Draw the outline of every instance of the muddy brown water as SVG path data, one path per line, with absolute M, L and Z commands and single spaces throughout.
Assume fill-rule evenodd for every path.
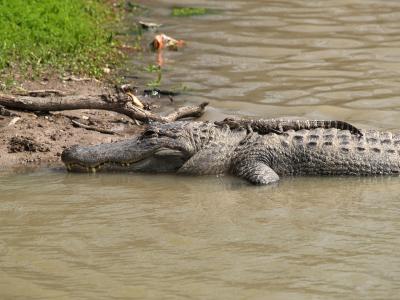
M 361 178 L 326 178 L 308 177 L 283 179 L 279 184 L 265 187 L 253 187 L 231 176 L 181 177 L 169 175 L 113 174 L 68 174 L 61 169 L 49 169 L 31 173 L 0 173 L 0 299 L 399 299 L 400 291 L 400 179 L 395 177 Z M 163 86 L 172 87 L 183 84 L 189 89 L 188 95 L 176 99 L 177 105 L 210 100 L 212 106 L 203 119 L 217 119 L 233 115 L 256 117 L 300 117 L 316 119 L 343 119 L 359 126 L 386 129 L 400 128 L 400 3 L 396 1 L 339 0 L 325 1 L 146 1 L 151 10 L 147 19 L 166 24 L 162 31 L 188 42 L 184 51 L 166 53 Z M 199 5 L 215 9 L 217 13 L 201 17 L 170 18 L 171 5 Z M 131 62 L 133 69 L 154 62 L 154 56 Z

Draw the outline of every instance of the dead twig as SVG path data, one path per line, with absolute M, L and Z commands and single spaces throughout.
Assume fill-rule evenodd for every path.
M 4 107 L 5 106 L 0 105 L 0 115 L 3 116 L 18 117 L 19 115 L 15 113 L 10 111 Z
M 23 96 L 42 97 L 47 97 L 52 95 L 59 96 L 64 96 L 67 94 L 64 92 L 59 90 L 51 89 L 49 90 L 42 90 L 24 91 L 14 93 L 17 95 Z
M 64 76 L 66 77 L 61 77 L 62 80 L 67 81 L 73 81 L 80 82 L 89 81 L 93 81 L 98 82 L 98 80 L 94 78 L 81 77 L 69 76 Z
M 171 122 L 175 121 L 179 119 L 190 117 L 200 117 L 204 112 L 205 107 L 209 104 L 208 102 L 204 102 L 197 106 L 191 106 L 181 107 L 176 110 L 165 117 L 163 117 L 164 121 L 162 122 Z
M 117 134 L 117 133 L 111 130 L 101 128 L 94 126 L 87 125 L 79 122 L 75 120 L 71 119 L 71 121 L 75 126 L 83 128 L 89 130 L 95 131 L 106 134 L 110 134 L 112 135 Z
M 9 123 L 7 126 L 12 126 L 16 124 L 21 118 L 22 117 L 14 117 Z
M 156 31 L 158 28 L 162 26 L 162 24 L 155 23 L 151 22 L 140 21 L 138 22 L 139 24 L 142 28 L 143 29 L 152 31 Z
M 133 104 L 138 107 L 143 109 L 144 107 L 143 103 L 134 95 L 130 92 L 125 93 L 131 98 Z

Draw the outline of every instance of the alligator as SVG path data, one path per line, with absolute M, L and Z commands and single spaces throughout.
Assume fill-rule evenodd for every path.
M 178 121 L 171 123 L 157 123 L 149 125 L 141 134 L 125 141 L 91 146 L 73 146 L 62 153 L 62 160 L 69 171 L 88 172 L 104 171 L 165 172 L 194 175 L 233 174 L 255 184 L 263 185 L 278 181 L 281 176 L 308 175 L 354 175 L 358 176 L 377 175 L 398 175 L 400 171 L 400 133 L 382 132 L 375 130 L 361 130 L 348 123 L 340 121 L 257 120 L 237 120 L 227 119 L 220 122 L 200 122 Z

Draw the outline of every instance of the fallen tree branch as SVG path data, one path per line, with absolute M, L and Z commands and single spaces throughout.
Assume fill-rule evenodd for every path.
M 0 93 L 0 105 L 12 109 L 32 111 L 57 111 L 83 109 L 95 109 L 113 111 L 123 114 L 134 120 L 138 120 L 147 123 L 150 121 L 155 121 L 164 123 L 174 121 L 182 118 L 193 117 L 197 117 L 203 114 L 204 110 L 208 103 L 203 103 L 198 106 L 194 106 L 182 107 L 166 116 L 161 116 L 134 105 L 131 99 L 127 94 L 121 93 L 112 93 L 100 95 L 76 95 L 56 96 L 54 95 L 47 97 L 17 96 L 9 95 Z
M 172 122 L 179 119 L 187 117 L 200 117 L 204 112 L 205 107 L 209 104 L 208 102 L 204 102 L 197 106 L 191 106 L 181 107 L 176 110 L 165 117 L 164 118 L 166 122 Z

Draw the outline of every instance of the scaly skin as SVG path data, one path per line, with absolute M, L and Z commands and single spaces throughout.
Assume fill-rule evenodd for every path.
M 248 131 L 254 131 L 260 134 L 276 133 L 281 134 L 286 131 L 291 130 L 313 129 L 322 128 L 328 129 L 331 128 L 335 128 L 343 130 L 348 130 L 352 133 L 357 135 L 362 136 L 361 130 L 352 125 L 344 121 L 328 120 L 294 120 L 272 119 L 263 119 L 253 120 L 243 119 L 227 118 L 222 121 L 215 122 L 215 124 L 220 126 L 227 125 L 232 129 L 237 129 L 241 128 L 248 129 Z
M 256 131 L 248 131 L 242 126 L 232 129 L 228 124 L 218 125 L 207 122 L 175 122 L 167 124 L 157 124 L 150 126 L 141 136 L 123 142 L 86 147 L 75 146 L 64 151 L 61 159 L 71 171 L 126 170 L 148 172 L 173 172 L 196 175 L 230 173 L 243 178 L 254 184 L 266 184 L 279 180 L 279 176 L 296 175 L 357 175 L 400 174 L 400 134 L 394 134 L 389 132 L 367 131 L 360 132 L 330 128 L 287 130 L 280 134 L 261 134 Z
M 359 175 L 357 176 L 400 174 L 400 133 L 396 134 L 389 132 L 380 132 L 372 130 L 362 132 L 363 136 L 352 135 L 348 130 L 326 129 L 320 129 L 294 131 L 290 130 L 281 135 L 271 134 L 262 136 L 257 134 L 249 135 L 235 150 L 235 154 L 232 160 L 232 173 L 257 184 L 263 184 L 279 180 L 278 176 L 299 175 Z

